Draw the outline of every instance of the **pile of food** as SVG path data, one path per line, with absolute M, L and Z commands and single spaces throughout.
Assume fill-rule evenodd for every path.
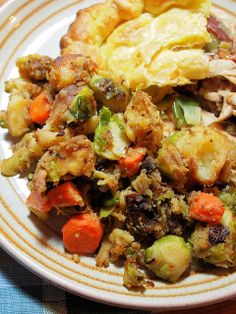
M 190 1 L 130 0 L 110 0 L 77 12 L 77 18 L 61 41 L 62 55 L 54 59 L 36 54 L 18 58 L 17 63 L 20 77 L 5 82 L 5 91 L 10 94 L 7 110 L 0 113 L 0 126 L 8 128 L 11 136 L 20 140 L 12 147 L 13 155 L 9 158 L 1 161 L 1 172 L 4 177 L 27 173 L 30 194 L 26 202 L 30 210 L 41 219 L 54 219 L 53 211 L 65 217 L 66 222 L 62 230 L 64 246 L 72 254 L 94 254 L 97 267 L 108 267 L 109 263 L 124 262 L 124 285 L 129 289 L 143 289 L 152 286 L 146 275 L 150 272 L 160 278 L 175 282 L 189 272 L 193 258 L 221 267 L 227 268 L 236 266 L 236 60 L 235 22 L 230 16 L 218 10 L 211 12 L 211 3 L 207 0 Z

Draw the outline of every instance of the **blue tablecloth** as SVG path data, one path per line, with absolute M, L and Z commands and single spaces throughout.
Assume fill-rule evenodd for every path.
M 92 302 L 73 295 L 55 287 L 50 285 L 25 269 L 0 249 L 0 313 L 3 314 L 42 314 L 72 314 L 77 313 L 82 314 L 86 313 L 123 314 L 133 314 L 148 313 L 139 311 L 126 309 L 122 309 Z

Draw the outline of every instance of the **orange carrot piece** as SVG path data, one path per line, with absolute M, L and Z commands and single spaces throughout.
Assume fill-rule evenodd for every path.
M 189 202 L 190 207 L 189 208 L 189 214 L 191 218 L 201 221 L 214 224 L 219 222 L 219 221 L 223 215 L 225 210 L 224 205 L 221 200 L 217 197 L 210 193 L 206 193 L 200 192 L 191 198 Z
M 141 161 L 142 161 L 146 153 L 146 148 L 140 147 L 130 147 L 127 152 L 126 156 L 119 159 L 118 164 L 120 168 L 124 175 L 129 176 L 129 177 L 135 175 L 139 170 L 141 165 Z
M 32 191 L 28 197 L 26 201 L 26 204 L 30 207 L 39 211 L 45 212 L 49 212 L 50 211 L 52 207 L 49 201 L 48 200 L 47 196 L 43 193 L 41 193 L 37 191 Z
M 47 196 L 48 196 L 49 201 L 53 207 L 65 207 L 78 205 L 82 207 L 83 205 L 84 207 L 84 202 L 80 192 L 77 188 L 72 182 L 69 181 L 64 183 L 57 186 L 48 192 Z
M 91 254 L 95 252 L 99 245 L 103 235 L 103 227 L 101 222 L 95 214 L 91 213 L 81 213 L 83 214 L 78 214 L 69 219 L 62 229 L 64 246 L 71 253 L 87 254 Z
M 31 118 L 33 122 L 40 124 L 44 124 L 49 117 L 52 110 L 51 105 L 44 92 L 43 92 L 37 96 L 32 102 L 29 109 L 29 113 Z

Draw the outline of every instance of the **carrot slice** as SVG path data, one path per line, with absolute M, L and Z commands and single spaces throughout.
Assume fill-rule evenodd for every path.
M 206 193 L 200 192 L 191 198 L 189 202 L 190 207 L 189 208 L 189 214 L 191 218 L 201 221 L 209 223 L 218 223 L 221 218 L 223 215 L 225 210 L 224 205 L 219 198 L 210 193 Z
M 81 207 L 84 206 L 84 202 L 80 192 L 77 188 L 72 182 L 68 181 L 56 187 L 49 191 L 47 195 L 50 202 L 53 207 L 64 207 L 80 205 Z
M 30 106 L 29 111 L 30 116 L 33 122 L 40 124 L 44 124 L 49 117 L 52 110 L 51 105 L 44 92 L 43 92 L 37 96 L 33 101 Z
M 120 168 L 124 175 L 129 176 L 129 177 L 135 175 L 139 170 L 141 165 L 141 161 L 142 161 L 146 153 L 146 148 L 140 147 L 130 147 L 127 152 L 126 156 L 119 159 L 118 164 Z
M 48 200 L 47 196 L 43 193 L 41 193 L 37 191 L 32 191 L 28 197 L 26 201 L 26 204 L 30 207 L 34 209 L 39 211 L 46 212 L 50 211 L 52 207 L 49 201 Z
M 83 214 L 78 214 L 69 219 L 62 229 L 63 237 L 63 241 L 66 249 L 71 253 L 90 254 L 95 252 L 99 245 L 103 235 L 103 227 L 101 222 L 95 214 L 91 213 L 81 213 Z

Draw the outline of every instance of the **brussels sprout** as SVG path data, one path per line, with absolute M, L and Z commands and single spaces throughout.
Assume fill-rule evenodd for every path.
M 235 214 L 236 212 L 236 192 L 235 188 L 227 188 L 220 192 L 219 197 L 221 200 L 225 205 L 227 207 L 230 209 L 234 210 Z
M 123 116 L 118 114 L 112 115 L 110 110 L 104 106 L 99 112 L 100 122 L 95 131 L 94 144 L 95 150 L 98 155 L 104 158 L 112 160 L 117 160 L 125 155 L 126 151 L 130 144 L 130 142 L 125 132 L 124 127 Z
M 173 235 L 169 235 L 155 241 L 153 245 L 146 250 L 145 255 L 145 263 L 147 267 L 151 270 L 159 277 L 168 280 L 172 282 L 176 282 L 189 266 L 191 259 L 191 246 L 185 242 L 183 238 Z
M 96 114 L 96 103 L 93 96 L 93 92 L 88 86 L 84 86 L 79 92 L 74 99 L 72 103 L 69 107 L 70 112 L 76 120 L 78 120 L 82 122 L 87 120 Z
M 95 98 L 103 105 L 108 107 L 114 112 L 123 112 L 125 109 L 128 103 L 130 98 L 128 90 L 124 87 L 114 82 L 112 79 L 103 77 L 101 76 L 97 75 L 93 76 L 89 83 L 90 87 L 91 87 L 95 94 Z
M 236 239 L 236 216 L 233 215 L 233 211 L 226 208 L 225 212 L 220 222 L 222 224 L 214 225 L 209 225 L 197 224 L 193 233 L 190 240 L 193 248 L 193 256 L 197 258 L 203 259 L 204 261 L 215 265 L 219 267 L 227 268 L 236 266 L 236 247 L 235 243 Z
M 115 208 L 117 204 L 119 201 L 120 200 L 116 197 L 112 197 L 114 198 L 109 199 L 104 202 L 103 206 L 100 210 L 99 217 L 102 218 L 107 218 L 112 212 Z

